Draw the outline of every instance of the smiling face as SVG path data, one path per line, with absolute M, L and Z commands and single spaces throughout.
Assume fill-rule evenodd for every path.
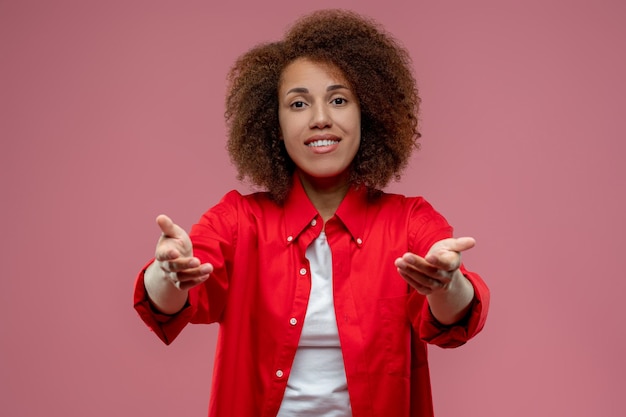
M 339 70 L 330 64 L 314 62 L 305 58 L 299 58 L 288 65 L 283 71 L 278 91 L 279 107 L 278 115 L 282 136 L 287 151 L 302 178 L 311 184 L 340 185 L 347 183 L 351 164 L 358 150 L 360 142 L 360 109 L 358 101 L 348 82 Z

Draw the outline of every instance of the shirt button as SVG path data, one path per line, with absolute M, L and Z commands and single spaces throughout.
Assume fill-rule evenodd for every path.
M 307 271 L 306 268 L 301 268 L 299 272 L 301 276 L 302 275 L 306 275 Z
M 278 378 L 282 378 L 284 374 L 282 370 L 277 370 L 275 374 Z
M 293 236 L 288 236 L 287 239 L 288 242 L 291 242 L 293 240 Z
M 356 241 L 358 245 L 361 245 L 363 243 L 361 238 L 357 238 Z
M 315 220 L 314 218 L 311 222 L 311 226 L 316 226 L 317 222 L 316 218 Z
M 291 318 L 289 321 L 289 323 L 293 326 L 295 326 L 297 323 L 297 319 L 295 318 Z

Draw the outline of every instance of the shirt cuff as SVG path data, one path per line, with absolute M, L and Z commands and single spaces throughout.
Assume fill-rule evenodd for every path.
M 418 326 L 420 337 L 425 342 L 439 346 L 443 348 L 454 348 L 462 345 L 481 331 L 486 320 L 489 301 L 489 291 L 485 284 L 477 274 L 467 271 L 463 271 L 465 275 L 472 284 L 474 288 L 474 298 L 471 304 L 470 309 L 465 317 L 457 323 L 450 325 L 444 325 L 437 320 L 432 313 L 426 299 L 422 302 L 420 318 Z
M 157 310 L 149 298 L 144 283 L 144 275 L 146 268 L 154 261 L 150 261 L 140 272 L 135 282 L 134 295 L 134 307 L 140 317 L 144 322 L 165 344 L 169 345 L 189 322 L 193 314 L 193 309 L 188 300 L 182 309 L 177 313 L 171 315 L 163 313 Z

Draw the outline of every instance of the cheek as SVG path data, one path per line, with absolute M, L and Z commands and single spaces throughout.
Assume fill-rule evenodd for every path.
M 289 144 L 293 138 L 294 135 L 292 130 L 288 127 L 290 126 L 281 125 L 279 130 L 280 132 L 280 138 L 284 143 L 285 141 L 285 146 L 289 146 Z
M 294 134 L 294 124 L 293 115 L 287 115 L 279 111 L 278 119 L 279 125 L 279 129 L 281 136 L 281 140 L 287 139 Z
M 286 117 L 279 117 L 279 130 L 281 134 L 281 139 L 286 142 L 294 141 L 295 142 L 300 142 L 305 135 L 306 137 L 306 131 L 308 126 L 303 117 L 297 117 L 297 115 L 290 115 Z
M 360 135 L 361 127 L 361 115 L 359 110 L 354 110 L 347 114 L 342 115 L 341 122 L 351 133 Z

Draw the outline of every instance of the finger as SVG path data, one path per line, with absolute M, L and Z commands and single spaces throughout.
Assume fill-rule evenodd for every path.
M 461 260 L 460 252 L 473 248 L 475 245 L 475 240 L 470 237 L 462 237 L 460 238 L 453 238 L 445 239 L 435 243 L 431 248 L 425 257 L 426 261 L 444 270 L 449 271 L 456 269 L 460 266 Z
M 461 237 L 450 240 L 451 245 L 449 249 L 457 252 L 461 252 L 473 248 L 476 244 L 475 238 L 470 237 Z
M 395 266 L 401 269 L 408 273 L 412 271 L 425 275 L 433 277 L 437 277 L 439 274 L 439 268 L 435 265 L 431 264 L 421 257 L 412 253 L 408 252 L 399 258 L 395 260 Z
M 445 250 L 447 251 L 441 251 L 434 253 L 428 254 L 426 258 L 427 262 L 435 267 L 440 270 L 447 271 L 451 271 L 456 269 L 460 266 L 461 262 L 461 256 L 459 252 L 451 251 Z
M 180 257 L 181 253 L 175 248 L 170 244 L 162 244 L 157 247 L 155 254 L 155 259 L 162 262 L 174 260 Z
M 213 271 L 213 266 L 209 263 L 198 266 L 200 267 L 185 270 L 177 273 L 169 273 L 168 277 L 175 286 L 180 289 L 188 289 L 201 283 L 207 280 Z
M 167 272 L 171 272 L 178 273 L 186 271 L 194 270 L 194 268 L 198 268 L 200 265 L 200 261 L 196 258 L 177 257 L 171 260 L 164 260 L 160 261 L 160 265 L 163 270 Z
M 423 295 L 427 295 L 432 294 L 434 290 L 432 288 L 425 286 L 423 286 L 418 283 L 411 281 L 405 279 L 409 285 L 413 288 L 419 293 Z
M 179 282 L 175 285 L 181 290 L 188 290 L 206 281 L 206 278 L 201 279 L 200 278 L 196 279 L 183 282 Z
M 162 232 L 164 236 L 175 238 L 180 238 L 182 233 L 182 229 L 173 222 L 168 216 L 162 214 L 156 217 L 156 221 Z
M 408 272 L 404 269 L 398 268 L 398 272 L 403 279 L 410 285 L 422 294 L 427 295 L 431 293 L 435 290 L 442 287 L 444 284 L 437 280 L 432 278 L 425 275 L 414 272 Z
M 439 287 L 444 285 L 449 279 L 448 273 L 428 263 L 422 258 L 411 253 L 408 253 L 394 262 L 400 274 L 417 282 L 424 286 L 433 287 Z
M 177 275 L 178 280 L 182 282 L 191 281 L 189 280 L 206 279 L 213 271 L 213 267 L 210 263 L 206 263 L 194 268 L 190 268 L 179 272 Z
M 190 239 L 185 230 L 177 225 L 166 215 L 160 215 L 155 219 L 162 232 L 162 234 L 157 245 L 157 254 L 156 258 L 160 260 L 167 260 L 174 259 L 181 256 L 190 257 L 192 256 L 191 245 Z
M 474 247 L 476 243 L 474 238 L 470 237 L 461 237 L 459 238 L 449 238 L 441 240 L 437 242 L 431 247 L 431 251 L 436 250 L 447 250 L 451 251 L 460 252 L 470 249 Z

